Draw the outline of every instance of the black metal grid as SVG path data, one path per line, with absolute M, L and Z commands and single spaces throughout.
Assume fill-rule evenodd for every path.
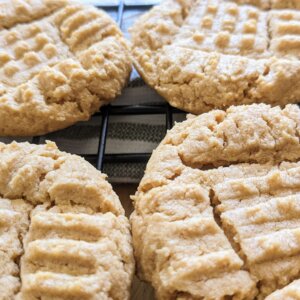
M 94 117 L 101 115 L 102 119 L 101 127 L 99 131 L 99 141 L 97 154 L 81 154 L 84 158 L 94 165 L 100 170 L 103 170 L 104 163 L 124 163 L 147 162 L 151 155 L 151 153 L 129 153 L 107 154 L 105 152 L 107 135 L 109 124 L 109 117 L 112 115 L 149 115 L 153 114 L 160 115 L 165 115 L 166 125 L 166 130 L 171 129 L 173 125 L 173 113 L 182 112 L 170 106 L 171 105 L 167 104 L 145 105 L 108 105 L 101 108 L 100 112 L 95 114 Z M 132 3 L 125 3 L 124 0 L 119 0 L 118 4 L 112 5 L 101 4 L 101 0 L 99 0 L 99 5 L 98 2 L 95 6 L 100 9 L 104 10 L 110 14 L 115 16 L 116 21 L 122 30 L 123 15 L 125 10 L 132 10 L 145 11 L 151 8 L 153 4 L 145 4 L 140 1 L 129 1 Z M 40 143 L 42 136 L 36 136 L 38 137 L 33 137 L 32 142 L 36 144 Z

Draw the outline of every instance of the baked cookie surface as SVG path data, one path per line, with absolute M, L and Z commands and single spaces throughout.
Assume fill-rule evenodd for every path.
M 131 33 L 133 46 L 132 53 L 135 66 L 145 81 L 175 107 L 194 113 L 201 113 L 216 108 L 225 108 L 231 105 L 247 104 L 264 102 L 273 105 L 282 105 L 299 101 L 300 97 L 300 62 L 299 58 L 300 40 L 300 1 L 254 0 L 227 1 L 223 0 L 167 0 L 152 9 L 140 18 L 131 29 Z
M 300 298 L 300 280 L 296 280 L 290 284 L 282 289 L 275 292 L 266 298 L 266 300 L 283 300 L 281 299 L 290 300 L 299 300 Z
M 117 196 L 103 175 L 82 158 L 59 151 L 53 142 L 38 146 L 25 143 L 0 144 L 0 300 L 18 299 L 22 300 L 55 299 L 128 299 L 134 268 L 129 221 L 124 215 L 124 211 Z
M 138 272 L 141 278 L 151 283 L 155 289 L 158 299 L 264 299 L 279 289 L 284 288 L 293 281 L 300 278 L 300 144 L 299 140 L 300 126 L 300 109 L 295 105 L 289 105 L 282 109 L 262 104 L 254 104 L 247 106 L 231 107 L 225 111 L 214 110 L 196 117 L 189 117 L 186 121 L 176 124 L 154 152 L 147 166 L 145 174 L 134 197 L 135 211 L 131 216 L 134 250 L 138 265 Z M 294 284 L 291 289 L 280 291 L 287 294 L 296 289 Z M 278 298 L 275 294 L 273 299 L 290 299 Z
M 69 126 L 78 121 L 86 120 L 103 105 L 115 98 L 127 82 L 131 69 L 131 65 L 127 50 L 127 45 L 117 25 L 105 12 L 91 6 L 86 6 L 63 0 L 14 1 L 6 0 L 0 2 L 0 135 L 37 135 L 46 133 Z

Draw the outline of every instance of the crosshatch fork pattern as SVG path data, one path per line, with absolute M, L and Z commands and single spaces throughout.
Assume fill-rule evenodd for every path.
M 31 78 L 33 74 L 37 72 L 42 67 L 45 61 L 49 65 L 54 65 L 62 58 L 66 57 L 66 55 L 70 56 L 68 49 L 56 35 L 51 34 L 52 27 L 45 22 L 36 22 L 19 31 L 15 29 L 2 33 L 0 37 L 0 45 L 1 49 L 0 58 L 0 75 L 6 85 L 11 86 L 19 85 Z
M 246 56 L 252 58 L 284 57 L 288 59 L 292 57 L 296 59 L 299 58 L 300 41 L 300 12 L 295 10 L 273 10 L 265 11 L 254 6 L 244 5 L 238 5 L 233 2 L 221 2 L 218 0 L 203 0 L 199 5 L 195 6 L 185 21 L 177 36 L 174 44 L 204 51 L 215 51 L 227 54 Z

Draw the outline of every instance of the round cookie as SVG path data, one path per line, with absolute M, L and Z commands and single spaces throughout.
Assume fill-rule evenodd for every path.
M 168 101 L 172 106 L 197 114 L 216 108 L 223 109 L 232 105 L 259 103 L 263 102 L 273 105 L 282 105 L 298 102 L 300 98 L 300 35 L 300 21 L 299 1 L 255 0 L 240 0 L 238 4 L 231 1 L 221 0 L 166 0 L 139 18 L 131 29 L 132 43 L 132 53 L 134 64 L 144 80 Z M 244 3 L 256 4 L 250 6 Z
M 129 221 L 124 215 L 124 211 L 117 196 L 103 175 L 82 158 L 59 151 L 54 143 L 48 142 L 44 145 L 19 144 L 14 142 L 8 145 L 0 143 L 0 299 L 38 300 L 42 299 L 129 299 L 134 267 Z
M 233 106 L 226 110 L 214 110 L 196 117 L 191 115 L 186 121 L 176 124 L 169 132 L 150 158 L 143 178 L 133 199 L 135 208 L 131 218 L 134 250 L 140 278 L 151 283 L 155 289 L 158 299 L 263 299 L 273 292 L 286 286 L 294 280 L 299 279 L 300 269 L 300 160 L 300 108 L 295 105 L 288 105 L 283 109 L 262 104 L 253 104 L 248 106 Z
M 86 120 L 103 105 L 108 103 L 118 95 L 126 83 L 131 70 L 131 65 L 126 42 L 114 21 L 103 11 L 91 6 L 86 6 L 63 0 L 14 1 L 6 0 L 0 2 L 0 136 L 26 136 L 43 134 L 70 126 L 76 122 Z

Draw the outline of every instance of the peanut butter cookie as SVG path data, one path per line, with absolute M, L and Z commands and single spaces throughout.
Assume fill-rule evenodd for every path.
M 196 117 L 190 116 L 186 121 L 176 124 L 153 153 L 134 199 L 135 210 L 131 217 L 135 255 L 137 259 L 139 275 L 154 286 L 158 299 L 204 299 L 208 300 L 225 299 L 263 299 L 278 289 L 283 288 L 294 280 L 300 278 L 300 124 L 300 109 L 295 105 L 289 105 L 283 109 L 262 104 L 253 104 L 249 106 L 230 107 L 227 111 L 214 110 Z M 273 299 L 290 299 L 288 298 L 269 298 Z
M 0 144 L 0 300 L 18 299 L 22 300 L 55 299 L 128 299 L 134 268 L 129 222 L 125 216 L 120 201 L 103 175 L 80 157 L 59 151 L 53 142 L 38 146 L 25 143 Z
M 43 134 L 69 126 L 78 121 L 86 120 L 103 105 L 115 98 L 124 86 L 130 73 L 131 68 L 130 59 L 127 53 L 127 45 L 120 31 L 114 21 L 104 12 L 91 6 L 85 6 L 64 0 L 14 1 L 6 0 L 0 2 L 0 136 L 11 136 L 36 135 Z
M 225 108 L 231 105 L 258 103 L 264 102 L 273 105 L 282 105 L 298 102 L 300 98 L 300 10 L 300 1 L 256 0 L 243 0 L 235 2 L 223 0 L 166 0 L 142 16 L 131 29 L 133 47 L 132 54 L 135 66 L 146 82 L 160 93 L 173 106 L 196 114 L 208 111 L 214 108 Z

